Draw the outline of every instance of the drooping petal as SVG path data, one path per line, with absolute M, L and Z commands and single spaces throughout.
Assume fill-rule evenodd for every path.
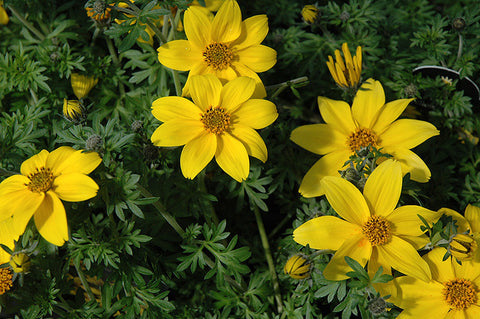
M 357 261 L 360 265 L 365 266 L 372 253 L 372 247 L 369 241 L 363 237 L 363 234 L 358 234 L 345 241 L 337 251 L 325 268 L 323 272 L 324 277 L 328 280 L 333 280 L 335 281 L 347 279 L 346 273 L 352 271 L 351 267 L 345 262 L 345 255 Z
M 392 227 L 392 231 L 396 234 L 401 235 L 420 236 L 423 232 L 419 227 L 424 224 L 418 216 L 421 215 L 430 225 L 438 219 L 441 215 L 441 213 L 427 209 L 423 207 L 414 205 L 407 205 L 396 208 L 387 218 L 390 223 Z
M 192 45 L 192 42 L 185 40 L 174 40 L 164 44 L 157 49 L 158 55 L 158 59 L 161 64 L 168 68 L 180 71 L 187 71 L 191 69 L 196 65 L 203 62 L 203 58 L 201 50 L 197 47 Z
M 318 97 L 318 103 L 320 112 L 325 122 L 333 128 L 341 132 L 345 135 L 345 144 L 347 139 L 347 138 L 351 133 L 355 131 L 356 125 L 352 117 L 350 106 L 346 102 L 342 101 L 333 100 L 328 98 L 322 97 Z
M 42 150 L 41 152 L 31 157 L 23 162 L 20 169 L 21 174 L 27 176 L 36 172 L 36 170 L 46 166 L 46 160 L 49 154 L 50 153 L 46 150 Z
M 217 137 L 218 146 L 215 155 L 216 163 L 229 175 L 237 181 L 241 182 L 247 178 L 249 174 L 249 160 L 247 151 L 243 143 L 238 140 L 234 137 L 227 133 Z
M 385 102 L 385 96 L 383 88 L 380 82 L 376 81 L 372 79 L 368 79 L 358 90 L 353 102 L 352 107 L 352 113 L 353 117 L 358 123 L 360 127 L 365 128 L 371 128 L 375 122 L 377 118 L 379 110 L 384 106 Z
M 424 183 L 429 181 L 431 174 L 430 170 L 420 157 L 413 152 L 409 150 L 404 148 L 390 147 L 384 147 L 384 152 L 393 156 L 395 159 L 399 161 L 402 166 L 402 173 L 405 174 L 410 173 L 410 179 L 415 181 Z
M 255 72 L 244 64 L 237 62 L 233 62 L 232 67 L 236 72 L 238 76 L 247 76 L 254 79 L 256 84 L 254 93 L 251 98 L 255 98 L 260 99 L 266 97 L 266 91 L 262 81 L 256 72 Z
M 13 217 L 12 223 L 13 227 L 13 232 L 17 237 L 24 233 L 26 227 L 32 216 L 37 210 L 42 203 L 45 197 L 45 193 L 41 193 L 31 192 L 27 190 L 23 190 L 25 191 L 20 191 L 9 194 L 7 203 L 8 202 L 12 204 L 10 212 Z
M 168 147 L 185 145 L 192 140 L 197 137 L 205 131 L 204 127 L 201 121 L 197 120 L 187 119 L 182 119 L 174 119 L 164 123 L 157 128 L 152 135 L 151 138 L 152 143 L 157 146 Z
M 385 104 L 381 109 L 377 119 L 372 128 L 377 134 L 381 135 L 387 127 L 399 117 L 403 112 L 407 106 L 413 99 L 398 99 L 400 100 L 395 100 Z
M 220 98 L 222 89 L 222 84 L 219 79 L 215 76 L 210 74 L 204 75 L 191 76 L 190 90 L 190 94 L 193 100 L 193 102 L 203 110 L 206 110 L 210 107 L 215 107 L 219 106 L 220 102 Z
M 326 176 L 321 181 L 326 196 L 328 201 L 333 208 L 341 217 L 350 222 L 361 226 L 368 220 L 371 215 L 371 213 L 365 199 L 358 189 L 351 183 L 341 177 L 333 176 Z
M 68 227 L 65 209 L 62 202 L 60 200 L 52 191 L 47 192 L 44 200 L 38 209 L 34 216 L 35 224 L 37 229 L 44 239 L 57 246 L 62 246 L 68 239 Z
M 376 246 L 379 255 L 393 268 L 407 275 L 420 279 L 424 281 L 428 281 L 432 278 L 429 266 L 419 255 L 413 246 L 408 243 L 397 236 L 393 235 L 390 240 L 390 241 L 383 245 Z
M 298 243 L 304 246 L 308 244 L 311 249 L 326 249 L 337 250 L 342 246 L 344 242 L 360 234 L 362 230 L 358 225 L 349 222 L 333 216 L 322 216 L 311 219 L 294 230 L 293 235 L 293 239 Z
M 343 168 L 344 163 L 348 160 L 351 153 L 345 150 L 337 151 L 325 155 L 314 164 L 304 176 L 298 191 L 306 198 L 321 196 L 325 193 L 320 181 L 326 176 L 340 176 L 338 171 Z
M 425 121 L 410 119 L 401 119 L 394 122 L 380 135 L 382 146 L 387 147 L 405 148 L 410 149 L 422 143 L 429 138 L 439 134 L 439 131 L 431 124 Z
M 201 52 L 212 40 L 210 36 L 211 32 L 212 24 L 211 20 L 205 12 L 197 7 L 191 6 L 185 11 L 184 18 L 184 25 L 185 33 L 189 42 L 196 48 L 196 50 Z M 166 44 L 173 42 L 175 41 L 171 41 Z
M 262 45 L 254 45 L 256 46 L 251 46 L 240 51 L 237 51 L 238 58 L 240 63 L 242 63 L 251 69 L 256 72 L 264 72 L 268 70 L 274 66 L 277 60 L 277 54 L 275 50 L 269 47 Z
M 247 151 L 248 155 L 252 156 L 258 159 L 264 163 L 267 159 L 268 153 L 267 148 L 261 136 L 253 129 L 247 126 L 237 124 L 232 127 L 231 132 L 232 135 L 242 142 Z
M 389 159 L 380 164 L 372 173 L 367 180 L 364 189 L 363 194 L 371 210 L 375 215 L 386 216 L 392 213 L 399 200 L 402 188 L 402 177 L 401 166 L 399 162 Z
M 186 144 L 182 151 L 180 159 L 180 164 L 182 172 L 185 178 L 193 179 L 212 159 L 214 155 L 217 148 L 217 140 L 215 135 L 205 132 L 199 136 L 195 138 Z
M 470 204 L 466 206 L 465 213 L 465 217 L 468 221 L 470 225 L 472 233 L 476 233 L 480 232 L 480 208 L 476 206 Z
M 293 142 L 305 149 L 316 154 L 322 155 L 343 149 L 348 150 L 345 136 L 339 131 L 333 128 L 328 124 L 308 124 L 310 125 L 305 125 L 295 128 L 292 132 L 290 138 Z
M 223 88 L 221 92 L 221 100 L 220 104 L 224 109 L 230 113 L 234 112 L 241 104 L 245 102 L 253 95 L 255 88 L 255 81 L 248 77 L 239 77 L 227 83 Z
M 3 180 L 0 184 L 0 197 L 9 193 L 27 189 L 27 185 L 30 181 L 26 176 L 22 175 L 13 175 Z M 0 215 L 1 217 L 2 213 L 0 210 Z M 0 207 L 1 205 L 1 200 L 0 202 Z
M 152 104 L 152 113 L 155 118 L 162 122 L 166 122 L 170 120 L 179 118 L 190 119 L 194 119 L 199 120 L 202 110 L 196 105 L 190 101 L 184 98 L 176 96 L 169 96 L 156 99 Z
M 241 11 L 239 6 L 237 2 L 233 0 L 226 0 L 220 8 L 214 18 L 212 24 L 211 34 L 212 36 L 212 40 L 218 42 L 231 42 L 237 39 L 241 35 L 242 29 L 241 24 L 242 20 Z M 202 26 L 199 26 L 200 31 L 201 30 Z
M 426 261 L 430 268 L 432 273 L 432 279 L 440 282 L 444 282 L 455 278 L 454 268 L 453 267 L 452 262 L 450 258 L 444 261 L 443 260 L 444 255 L 445 257 L 446 249 L 442 247 L 437 247 L 432 250 L 428 253 L 423 256 L 423 259 Z
M 268 33 L 268 19 L 266 15 L 262 14 L 263 15 L 256 15 L 246 19 L 241 23 L 242 31 L 240 35 L 231 45 L 233 49 L 237 50 L 241 50 L 251 46 L 260 44 L 265 38 Z
M 238 124 L 244 125 L 256 129 L 261 129 L 273 123 L 277 119 L 278 115 L 275 104 L 270 101 L 261 99 L 250 99 L 242 104 L 233 114 Z
M 69 174 L 64 174 L 57 177 L 54 181 L 52 189 L 55 193 L 61 200 L 75 202 L 87 200 L 96 196 L 97 192 L 99 188 L 93 179 L 88 176 L 84 174 L 76 173 Z
M 56 176 L 62 174 L 77 173 L 90 174 L 102 161 L 97 152 L 84 152 L 81 150 L 75 150 L 72 152 L 72 147 L 61 146 L 50 153 L 46 161 L 46 166 L 52 169 L 52 173 Z

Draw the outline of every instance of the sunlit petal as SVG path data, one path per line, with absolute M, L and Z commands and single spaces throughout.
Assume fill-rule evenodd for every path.
M 210 74 L 205 75 L 199 75 L 191 77 L 190 90 L 190 94 L 192 98 L 194 103 L 202 109 L 206 110 L 211 107 L 215 107 L 219 106 L 220 102 L 220 98 L 222 89 L 222 84 L 218 78 Z
M 344 134 L 346 143 L 348 137 L 351 133 L 355 131 L 356 125 L 352 117 L 350 106 L 346 102 L 334 100 L 323 97 L 318 97 L 318 103 L 320 112 L 325 122 L 330 126 Z
M 401 115 L 407 106 L 413 99 L 400 99 L 396 100 L 386 103 L 381 109 L 377 119 L 375 123 L 372 128 L 376 132 L 381 135 L 385 129 Z
M 212 24 L 210 19 L 206 13 L 200 8 L 194 6 L 190 6 L 185 12 L 184 17 L 184 27 L 186 36 L 188 40 L 197 51 L 203 50 L 212 40 L 210 37 Z M 171 41 L 166 43 L 168 44 L 176 41 Z M 196 57 L 197 59 L 201 57 L 201 55 Z M 175 40 L 178 41 L 183 41 L 181 40 Z
M 90 174 L 102 161 L 97 152 L 85 152 L 81 150 L 75 150 L 70 147 L 63 146 L 56 149 L 50 153 L 46 161 L 46 166 L 52 169 L 52 173 L 56 176 L 62 174 L 77 173 Z
M 425 121 L 410 119 L 401 119 L 392 123 L 381 135 L 382 143 L 383 147 L 388 147 L 392 146 L 396 148 L 403 148 L 410 149 L 422 143 L 429 138 L 439 134 L 439 131 L 431 124 Z
M 295 128 L 292 132 L 290 138 L 293 142 L 305 149 L 316 154 L 322 155 L 343 149 L 348 150 L 345 137 L 340 131 L 333 129 L 329 124 L 308 124 L 310 125 L 305 125 Z
M 44 200 L 38 209 L 34 216 L 35 224 L 37 229 L 44 239 L 57 246 L 62 246 L 68 239 L 68 228 L 66 214 L 63 204 L 57 196 L 52 192 L 47 192 Z
M 96 196 L 97 192 L 99 188 L 93 179 L 88 176 L 84 174 L 78 173 L 62 174 L 56 178 L 55 178 L 52 189 L 61 200 L 74 202 L 87 200 Z
M 27 176 L 36 172 L 36 170 L 46 166 L 46 161 L 49 154 L 50 153 L 46 150 L 42 150 L 42 151 L 26 160 L 22 163 L 20 170 L 22 175 L 23 175 Z M 71 148 L 69 148 L 69 150 L 74 150 Z
M 13 175 L 9 177 L 8 177 L 0 183 L 0 196 L 7 195 L 9 193 L 27 189 L 27 185 L 30 181 L 26 176 L 22 175 Z M 1 202 L 3 201 L 0 201 L 0 208 L 1 206 Z M 0 212 L 0 216 L 2 214 L 1 210 Z
M 219 166 L 229 175 L 237 181 L 241 182 L 247 178 L 249 174 L 249 160 L 247 151 L 243 143 L 238 140 L 234 137 L 227 133 L 218 137 L 217 142 L 217 150 L 215 154 L 215 158 Z
M 239 60 L 239 62 L 245 65 L 251 69 L 256 72 L 264 72 L 272 68 L 275 64 L 277 60 L 277 54 L 275 50 L 269 47 L 260 44 L 258 45 L 254 45 L 239 51 L 237 53 Z
M 396 234 L 403 235 L 418 236 L 424 233 L 419 227 L 424 224 L 418 216 L 421 215 L 430 225 L 438 219 L 441 215 L 441 213 L 427 209 L 423 207 L 414 205 L 406 205 L 396 208 L 387 218 L 392 226 L 392 231 Z
M 160 121 L 165 122 L 174 119 L 180 118 L 191 119 L 195 119 L 199 120 L 202 110 L 196 105 L 190 101 L 184 98 L 175 96 L 170 96 L 166 97 L 163 97 L 155 100 L 152 105 L 152 115 Z
M 372 128 L 378 116 L 380 109 L 384 106 L 385 102 L 385 96 L 383 88 L 381 84 L 377 80 L 369 79 L 363 83 L 357 92 L 352 105 L 352 113 L 353 117 L 358 123 L 360 127 L 365 128 Z
M 237 123 L 242 125 L 251 127 L 255 129 L 261 129 L 273 123 L 277 119 L 278 115 L 275 104 L 270 101 L 261 99 L 250 99 L 241 105 L 233 114 Z
M 221 105 L 224 109 L 230 113 L 234 112 L 241 104 L 245 102 L 253 95 L 255 88 L 255 81 L 248 77 L 240 77 L 228 82 L 223 88 L 221 92 Z
M 180 160 L 180 164 L 183 175 L 187 178 L 192 179 L 211 161 L 215 154 L 217 146 L 217 140 L 215 135 L 206 132 L 187 143 L 183 149 L 181 155 Z
M 231 134 L 235 137 L 242 142 L 247 151 L 248 155 L 252 156 L 258 159 L 264 163 L 267 159 L 267 148 L 261 136 L 253 129 L 247 126 L 239 125 L 235 125 L 231 130 Z
M 255 72 L 244 64 L 237 62 L 233 62 L 232 64 L 232 68 L 237 72 L 238 76 L 247 76 L 254 79 L 256 84 L 255 85 L 255 90 L 253 96 L 252 94 L 252 98 L 256 98 L 260 99 L 266 97 L 266 91 L 262 81 L 256 72 Z
M 465 217 L 468 221 L 470 225 L 472 233 L 476 233 L 480 232 L 480 208 L 477 206 L 472 205 L 468 204 L 466 208 L 465 213 Z
M 437 281 L 444 282 L 455 278 L 454 269 L 450 258 L 444 261 L 443 258 L 447 252 L 445 248 L 437 247 L 432 250 L 427 254 L 424 255 L 423 258 L 426 261 L 430 268 L 432 273 L 432 279 Z
M 410 179 L 415 181 L 424 183 L 429 181 L 431 174 L 430 170 L 422 159 L 417 155 L 413 152 L 409 150 L 404 148 L 390 147 L 384 147 L 383 151 L 388 154 L 392 155 L 395 159 L 399 161 L 402 166 L 402 173 L 405 174 L 410 173 Z
M 166 147 L 179 146 L 184 145 L 201 134 L 205 131 L 204 127 L 201 121 L 197 120 L 188 119 L 184 119 L 178 118 L 166 122 L 158 127 L 151 136 L 151 140 L 154 145 L 159 146 Z
M 242 21 L 241 11 L 239 6 L 237 2 L 233 0 L 225 0 L 224 4 L 220 8 L 214 18 L 212 25 L 212 40 L 218 42 L 230 42 L 235 40 L 241 35 L 242 29 L 241 23 Z M 198 26 L 199 30 L 203 30 L 201 26 Z
M 176 40 L 165 43 L 157 49 L 158 55 L 158 59 L 160 63 L 168 68 L 181 71 L 187 71 L 193 68 L 196 64 L 203 63 L 202 54 L 199 48 L 192 45 L 192 42 L 185 40 Z
M 263 15 L 256 15 L 246 19 L 242 23 L 242 31 L 240 37 L 235 40 L 232 44 L 232 48 L 239 50 L 246 48 L 250 46 L 257 45 L 261 43 L 265 38 L 268 33 L 268 19 L 266 15 L 262 14 Z

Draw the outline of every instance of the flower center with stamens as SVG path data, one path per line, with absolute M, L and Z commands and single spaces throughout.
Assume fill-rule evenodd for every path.
M 0 295 L 2 295 L 11 288 L 13 284 L 12 281 L 13 275 L 9 269 L 7 268 L 0 268 Z
M 233 53 L 227 45 L 222 43 L 215 42 L 208 45 L 203 52 L 204 60 L 207 64 L 209 66 L 216 70 L 222 70 L 227 69 L 230 65 L 233 58 Z
M 357 128 L 355 132 L 352 132 L 349 136 L 347 140 L 347 144 L 353 153 L 354 152 L 360 150 L 361 148 L 369 146 L 378 147 L 378 138 L 376 134 L 371 130 L 367 128 Z
M 228 129 L 230 125 L 230 114 L 226 112 L 224 108 L 220 107 L 214 107 L 212 106 L 204 112 L 201 116 L 201 121 L 204 125 L 204 128 L 209 132 L 218 135 L 220 135 Z
M 37 167 L 35 172 L 28 175 L 30 182 L 26 185 L 30 191 L 39 193 L 48 191 L 52 185 L 54 180 L 54 176 L 50 168 L 41 167 L 39 170 Z
M 373 215 L 368 220 L 362 227 L 362 231 L 365 236 L 370 242 L 374 246 L 382 245 L 386 243 L 390 240 L 391 236 L 391 227 L 389 221 L 384 218 L 385 217 Z
M 472 304 L 476 303 L 476 295 L 477 291 L 475 285 L 470 281 L 465 279 L 455 278 L 444 283 L 444 288 L 442 292 L 445 298 L 445 300 L 453 309 L 460 310 L 468 308 Z

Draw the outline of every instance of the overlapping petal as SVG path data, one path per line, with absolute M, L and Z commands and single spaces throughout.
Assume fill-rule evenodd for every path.
M 231 81 L 226 84 L 221 91 L 221 106 L 230 113 L 234 112 L 240 105 L 248 100 L 253 95 L 255 88 L 255 81 L 248 77 L 239 77 Z
M 213 41 L 220 42 L 231 42 L 237 39 L 240 35 L 242 31 L 241 23 L 242 21 L 241 11 L 239 6 L 237 2 L 233 0 L 226 0 L 220 8 L 214 18 L 212 23 L 212 27 L 211 36 Z M 199 30 L 203 29 L 200 25 Z
M 239 62 L 242 63 L 251 69 L 256 72 L 264 72 L 268 70 L 274 66 L 277 60 L 277 54 L 275 50 L 267 46 L 262 45 L 258 45 L 250 46 L 242 50 L 237 51 Z
M 237 181 L 241 182 L 247 178 L 249 174 L 249 160 L 247 151 L 242 142 L 229 134 L 223 134 L 217 138 L 217 149 L 215 155 L 216 162 L 225 172 Z
M 406 205 L 396 208 L 387 218 L 391 223 L 395 234 L 407 235 L 414 236 L 419 236 L 424 232 L 420 229 L 420 225 L 423 225 L 418 215 L 422 216 L 427 222 L 432 223 L 436 221 L 441 215 L 441 213 L 427 209 L 423 207 L 414 205 Z
M 31 157 L 23 162 L 20 169 L 21 174 L 27 176 L 36 172 L 36 170 L 42 167 L 45 167 L 47 158 L 49 154 L 50 153 L 46 150 L 42 150 L 41 152 Z
M 382 107 L 380 111 L 377 119 L 374 124 L 372 128 L 377 134 L 382 135 L 385 129 L 400 116 L 408 105 L 413 99 L 398 99 L 400 100 L 395 100 L 387 103 Z
M 10 193 L 25 189 L 25 185 L 29 183 L 30 181 L 26 176 L 22 175 L 13 175 L 3 180 L 0 184 L 0 196 Z M 5 209 L 0 209 L 0 217 L 5 211 Z M 2 207 L 2 204 L 6 202 L 4 201 L 0 201 L 0 207 Z
M 200 8 L 194 6 L 190 6 L 185 12 L 184 17 L 184 25 L 185 33 L 189 42 L 198 50 L 203 50 L 212 40 L 210 36 L 212 27 L 212 23 L 210 19 L 206 13 Z M 165 44 L 167 44 L 175 41 L 171 41 Z M 197 61 L 199 58 L 197 55 Z
M 260 99 L 250 99 L 241 105 L 233 114 L 237 123 L 243 125 L 251 127 L 255 129 L 261 129 L 273 123 L 277 119 L 278 115 L 275 105 L 271 101 Z
M 217 140 L 215 135 L 205 132 L 199 136 L 187 143 L 183 149 L 181 155 L 180 160 L 180 164 L 183 175 L 187 178 L 192 179 L 211 161 L 215 154 L 217 147 Z
M 385 96 L 383 88 L 379 81 L 368 79 L 358 90 L 353 102 L 351 110 L 353 117 L 357 122 L 360 127 L 367 128 L 371 128 L 377 119 L 379 111 L 385 105 Z
M 57 176 L 61 174 L 77 173 L 88 174 L 98 167 L 102 160 L 97 152 L 84 152 L 81 150 L 74 150 L 72 153 L 72 148 L 68 147 L 59 147 L 50 153 L 46 161 L 46 166 L 52 169 L 53 174 Z
M 61 200 L 73 202 L 83 201 L 95 197 L 99 188 L 93 179 L 88 176 L 84 174 L 78 173 L 70 173 L 61 175 L 55 178 L 52 189 L 55 193 Z
M 422 143 L 431 137 L 438 135 L 439 131 L 430 123 L 423 121 L 411 119 L 400 119 L 391 124 L 381 135 L 382 143 L 383 147 L 390 147 L 410 149 Z
M 68 228 L 65 209 L 60 199 L 56 196 L 54 192 L 50 191 L 46 193 L 45 197 L 34 216 L 35 225 L 41 236 L 51 243 L 58 246 L 62 246 L 64 242 L 68 240 Z
M 404 148 L 392 147 L 384 147 L 383 151 L 388 154 L 392 155 L 395 159 L 399 161 L 402 166 L 402 172 L 405 174 L 410 172 L 410 179 L 419 182 L 428 182 L 431 176 L 431 172 L 423 160 L 417 155 L 413 152 L 409 150 Z
M 234 69 L 237 74 L 237 76 L 246 76 L 251 78 L 255 80 L 255 91 L 252 97 L 253 98 L 262 98 L 266 97 L 266 91 L 262 81 L 256 72 L 255 72 L 244 64 L 237 62 L 233 62 L 232 64 L 232 68 Z
M 347 147 L 345 141 L 345 136 L 340 131 L 333 129 L 327 124 L 311 124 L 309 125 L 305 125 L 298 127 L 292 131 L 290 138 L 293 142 L 305 149 L 316 154 L 324 155 L 325 154 L 330 153 L 343 148 L 347 150 Z
M 193 120 L 189 119 L 178 118 L 166 122 L 157 128 L 151 136 L 151 140 L 154 145 L 166 147 L 181 146 L 186 144 L 201 134 L 205 131 L 203 124 L 198 120 Z
M 252 156 L 258 159 L 263 162 L 266 162 L 268 154 L 266 146 L 261 136 L 253 129 L 247 126 L 240 125 L 236 125 L 231 129 L 231 134 L 243 143 L 244 146 L 247 151 L 248 155 Z
M 211 107 L 216 107 L 220 105 L 220 100 L 222 89 L 222 84 L 216 76 L 209 74 L 201 76 L 191 76 L 191 82 L 190 93 L 192 98 L 195 105 L 199 106 L 202 110 L 206 110 Z
M 184 98 L 175 96 L 170 96 L 157 99 L 152 103 L 152 115 L 160 121 L 165 122 L 174 119 L 180 118 L 200 120 L 200 115 L 199 115 L 202 111 L 199 107 L 190 101 Z
M 157 49 L 159 62 L 163 65 L 171 69 L 182 71 L 187 71 L 193 68 L 198 64 L 203 63 L 202 54 L 202 50 L 197 46 L 191 44 L 196 42 L 185 40 L 175 40 L 166 43 Z
M 319 109 L 323 119 L 328 125 L 337 130 L 341 132 L 345 135 L 345 144 L 348 136 L 355 131 L 356 125 L 353 119 L 350 107 L 346 102 L 334 100 L 323 97 L 318 97 L 318 101 Z
M 480 208 L 476 206 L 470 204 L 466 206 L 465 213 L 465 217 L 468 221 L 470 225 L 472 233 L 479 233 L 480 231 Z

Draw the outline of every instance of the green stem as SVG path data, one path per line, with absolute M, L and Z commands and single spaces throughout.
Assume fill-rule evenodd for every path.
M 7 8 L 12 12 L 14 16 L 18 19 L 31 31 L 37 36 L 40 40 L 41 41 L 45 40 L 45 36 L 36 28 L 22 16 L 18 13 L 18 12 L 13 6 L 9 5 L 7 5 Z
M 116 52 L 112 39 L 108 37 L 105 37 L 108 49 L 114 63 L 117 67 L 120 67 L 120 60 Z M 122 100 L 125 96 L 125 89 L 123 84 L 120 80 L 119 83 L 119 88 L 121 96 L 121 98 Z
M 179 77 L 178 71 L 172 69 L 172 74 L 175 86 L 176 94 L 178 96 L 182 96 L 182 89 Z
M 253 205 L 255 215 L 257 224 L 261 239 L 269 269 L 272 280 L 273 287 L 274 291 L 275 299 L 277 303 L 277 310 L 279 314 L 283 312 L 282 300 L 279 283 L 272 256 L 269 244 L 267 235 L 265 229 L 258 207 L 255 205 Z
M 266 90 L 276 90 L 271 96 L 272 99 L 279 95 L 283 90 L 292 85 L 297 84 L 308 81 L 308 77 L 304 76 L 303 77 L 295 78 L 295 79 L 284 82 L 274 85 L 266 87 Z
M 75 262 L 74 264 L 75 268 L 79 278 L 89 297 L 91 301 L 96 301 L 95 297 L 82 270 L 81 269 Z
M 461 58 L 463 49 L 463 38 L 461 34 L 462 33 L 457 34 L 459 35 L 459 42 L 457 56 L 457 60 L 459 60 Z
M 214 208 L 212 204 L 210 202 L 209 204 L 209 211 L 206 215 L 205 213 L 205 218 L 208 223 L 212 223 L 216 225 L 220 224 L 219 223 L 219 220 Z M 206 194 L 208 193 L 207 190 L 205 182 L 205 169 L 204 169 L 199 173 L 198 178 L 198 189 L 202 192 Z

